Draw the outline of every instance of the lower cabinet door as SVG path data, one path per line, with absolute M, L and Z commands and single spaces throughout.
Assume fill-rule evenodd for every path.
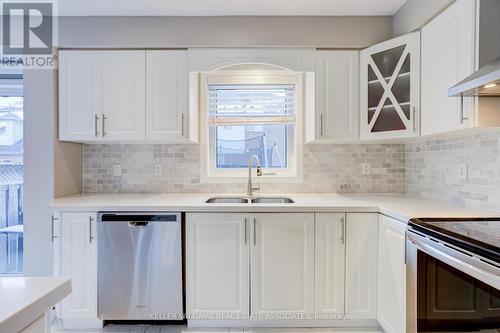
M 248 218 L 246 214 L 230 213 L 187 213 L 186 224 L 187 243 L 186 248 L 186 277 L 187 309 L 188 315 L 216 313 L 231 314 L 248 314 L 249 310 L 249 239 Z
M 376 319 L 377 293 L 377 254 L 378 232 L 378 214 L 374 213 L 352 213 L 347 215 L 346 220 L 346 309 L 346 313 L 349 319 Z
M 344 314 L 345 268 L 345 213 L 317 213 L 315 225 L 315 313 L 332 314 Z
M 251 215 L 252 233 L 251 290 L 252 314 L 264 319 L 274 313 L 313 313 L 314 309 L 314 214 L 300 213 L 265 213 Z
M 65 328 L 70 326 L 77 327 L 79 320 L 97 320 L 97 249 L 96 226 L 96 214 L 85 212 L 73 212 L 69 213 L 62 213 L 61 230 L 61 276 L 71 278 L 72 286 L 72 293 L 62 301 L 61 310 L 61 315 Z
M 378 263 L 379 267 L 378 274 L 378 288 L 377 319 L 385 332 L 394 333 L 406 332 L 406 268 L 405 259 L 406 233 L 407 225 L 386 216 L 380 214 L 379 225 L 379 240 Z

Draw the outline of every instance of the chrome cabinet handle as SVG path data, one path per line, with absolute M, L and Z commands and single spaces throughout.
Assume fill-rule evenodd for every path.
M 91 216 L 89 216 L 89 243 L 93 243 L 92 242 L 94 238 L 92 234 L 92 223 L 94 220 L 95 219 Z
M 255 247 L 256 244 L 256 231 L 257 233 L 256 226 L 256 218 L 254 218 L 253 221 L 253 243 Z
M 59 237 L 55 235 L 55 221 L 59 219 L 53 215 L 51 217 L 51 238 L 53 243 L 55 239 Z
M 343 245 L 344 243 L 345 245 L 345 217 L 341 217 L 340 222 L 341 220 L 341 234 L 340 239 Z
M 460 124 L 464 124 L 464 121 L 469 119 L 468 116 L 465 115 L 464 104 L 464 96 L 462 95 L 460 99 L 460 108 L 461 112 L 460 117 L 461 117 L 460 122 Z
M 246 246 L 247 244 L 247 225 L 248 219 L 249 218 L 245 217 L 244 222 L 244 240 Z
M 105 122 L 107 118 L 104 113 L 103 115 L 102 113 L 102 135 L 103 137 L 107 134 L 105 130 Z
M 416 132 L 417 131 L 416 118 L 416 109 L 414 105 L 413 108 L 413 132 Z
M 405 236 L 404 247 L 405 245 L 404 250 L 404 263 L 406 266 L 407 262 L 407 253 L 408 239 L 407 232 L 409 231 L 405 231 Z
M 184 113 L 182 113 L 181 118 L 181 136 L 184 137 L 185 133 L 185 128 L 184 130 L 185 124 L 185 117 Z
M 323 122 L 324 124 L 324 115 L 322 114 L 320 114 L 320 136 L 323 137 L 324 133 L 323 126 L 324 128 Z
M 98 129 L 98 125 L 99 115 L 97 114 L 95 114 L 95 137 L 98 137 L 99 135 Z

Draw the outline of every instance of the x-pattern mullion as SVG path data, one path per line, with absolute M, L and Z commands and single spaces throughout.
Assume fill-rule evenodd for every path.
M 368 59 L 369 64 L 374 72 L 384 91 L 382 96 L 371 120 L 369 124 L 369 128 L 370 132 L 371 132 L 383 108 L 385 100 L 388 98 L 390 99 L 396 111 L 407 129 L 410 125 L 410 120 L 408 120 L 393 93 L 392 88 L 400 72 L 408 53 L 409 53 L 406 46 L 401 56 L 388 83 L 381 73 L 378 67 L 373 60 L 371 56 Z

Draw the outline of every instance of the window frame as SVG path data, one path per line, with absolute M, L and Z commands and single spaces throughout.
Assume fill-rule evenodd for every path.
M 282 181 L 297 182 L 302 182 L 302 141 L 303 129 L 302 124 L 303 120 L 304 82 L 303 73 L 294 72 L 280 69 L 272 70 L 221 70 L 205 73 L 200 73 L 200 125 L 201 163 L 201 182 L 226 182 L 247 180 L 248 176 L 248 168 L 216 169 L 215 140 L 210 139 L 209 112 L 208 108 L 209 90 L 209 85 L 241 84 L 242 85 L 265 84 L 288 85 L 292 83 L 295 87 L 295 94 L 296 98 L 295 113 L 294 135 L 289 136 L 288 143 L 289 150 L 287 154 L 288 158 L 288 167 L 284 169 L 263 169 L 264 175 L 259 178 L 259 182 L 278 182 Z

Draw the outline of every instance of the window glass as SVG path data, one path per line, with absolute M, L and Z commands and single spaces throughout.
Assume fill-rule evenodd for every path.
M 216 148 L 211 150 L 215 155 L 214 161 L 216 169 L 229 169 L 246 168 L 250 157 L 255 154 L 259 159 L 263 168 L 282 169 L 288 168 L 291 147 L 290 142 L 294 135 L 295 121 L 295 85 L 264 85 L 260 84 L 250 85 L 235 84 L 231 85 L 209 85 L 208 120 L 210 129 L 213 133 L 211 145 Z
M 18 274 L 23 272 L 23 156 L 23 121 L 24 117 L 23 106 L 22 87 L 17 79 L 17 85 L 9 85 L 9 80 L 0 79 L 0 274 Z M 9 87 L 3 92 L 1 87 Z

